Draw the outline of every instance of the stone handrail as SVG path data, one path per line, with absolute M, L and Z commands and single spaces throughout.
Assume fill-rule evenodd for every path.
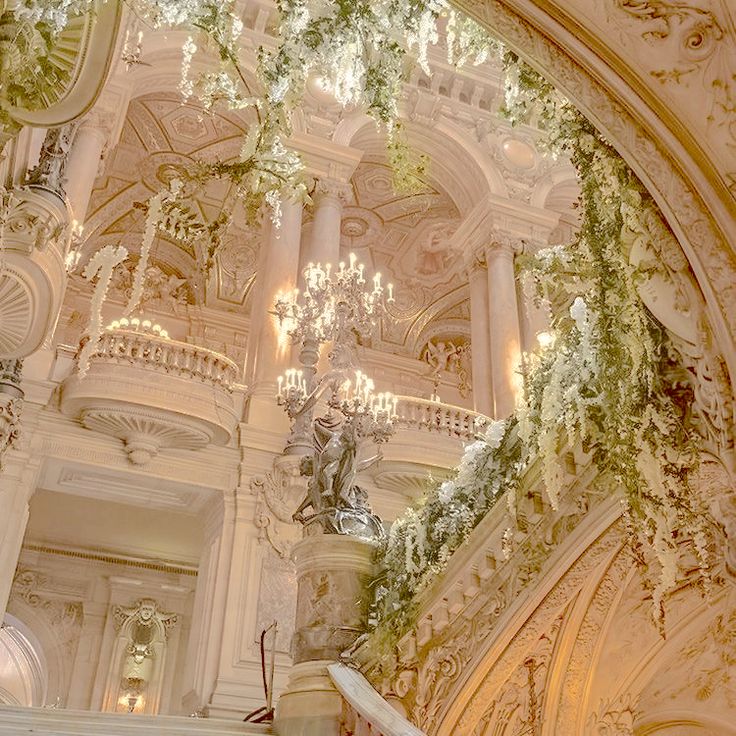
M 486 424 L 491 421 L 489 417 L 465 408 L 410 396 L 398 396 L 396 427 L 400 429 L 413 429 L 424 430 L 441 433 L 463 440 L 472 440 L 477 432 Z
M 136 714 L 132 717 L 127 713 L 97 712 L 58 708 L 25 707 L 0 705 L 0 733 L 13 734 L 35 734 L 39 736 L 58 736 L 62 734 L 73 734 L 77 736 L 138 736 L 142 734 L 155 734 L 159 736 L 265 736 L 272 732 L 268 726 L 214 718 L 195 718 L 183 716 L 168 716 Z
M 330 676 L 335 686 L 342 696 L 344 705 L 341 736 L 425 736 L 425 734 L 402 716 L 375 690 L 360 672 L 345 665 L 336 663 L 328 666 Z
M 96 362 L 100 360 L 131 364 L 168 374 L 188 378 L 194 378 L 218 385 L 230 392 L 237 382 L 239 371 L 237 364 L 225 356 L 209 349 L 148 333 L 122 329 L 107 329 L 101 336 L 91 360 Z

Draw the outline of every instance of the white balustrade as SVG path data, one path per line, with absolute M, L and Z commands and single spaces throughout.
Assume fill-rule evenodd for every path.
M 479 431 L 491 420 L 487 416 L 465 408 L 410 396 L 398 396 L 397 418 L 394 420 L 398 429 L 423 430 L 447 435 L 451 437 L 463 440 L 472 440 Z
M 97 348 L 91 359 L 93 361 L 107 361 L 115 363 L 125 363 L 168 374 L 188 378 L 192 378 L 218 385 L 230 391 L 237 381 L 239 370 L 237 365 L 227 357 L 209 349 L 147 333 L 121 329 L 108 329 L 100 337 Z
M 63 384 L 61 407 L 63 413 L 77 419 L 85 428 L 123 440 L 130 461 L 137 465 L 148 463 L 162 448 L 200 449 L 210 444 L 225 445 L 233 438 L 240 415 L 245 387 L 237 384 L 239 367 L 226 356 L 199 346 L 168 339 L 163 331 L 127 329 L 113 326 L 103 332 L 90 359 L 88 373 L 82 378 L 77 371 Z

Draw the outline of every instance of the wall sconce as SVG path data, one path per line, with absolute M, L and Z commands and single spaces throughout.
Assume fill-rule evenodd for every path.
M 140 678 L 134 678 L 132 677 L 123 679 L 123 690 L 124 694 L 121 700 L 127 707 L 129 713 L 132 713 L 141 701 L 141 694 L 146 682 Z

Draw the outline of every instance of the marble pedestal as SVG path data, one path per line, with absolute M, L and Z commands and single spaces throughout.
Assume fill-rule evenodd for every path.
M 277 708 L 275 730 L 279 736 L 339 736 L 342 710 L 342 698 L 332 683 L 327 670 L 329 664 L 339 660 L 340 656 L 364 630 L 369 602 L 367 584 L 374 575 L 373 559 L 374 545 L 352 536 L 318 534 L 304 539 L 294 547 L 293 556 L 297 568 L 298 596 L 295 633 L 292 645 L 294 664 L 286 691 L 280 698 Z

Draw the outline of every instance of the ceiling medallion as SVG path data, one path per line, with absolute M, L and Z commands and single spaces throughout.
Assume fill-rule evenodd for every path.
M 341 235 L 352 238 L 358 238 L 363 236 L 369 231 L 369 223 L 361 217 L 355 216 L 343 218 L 341 226 Z

